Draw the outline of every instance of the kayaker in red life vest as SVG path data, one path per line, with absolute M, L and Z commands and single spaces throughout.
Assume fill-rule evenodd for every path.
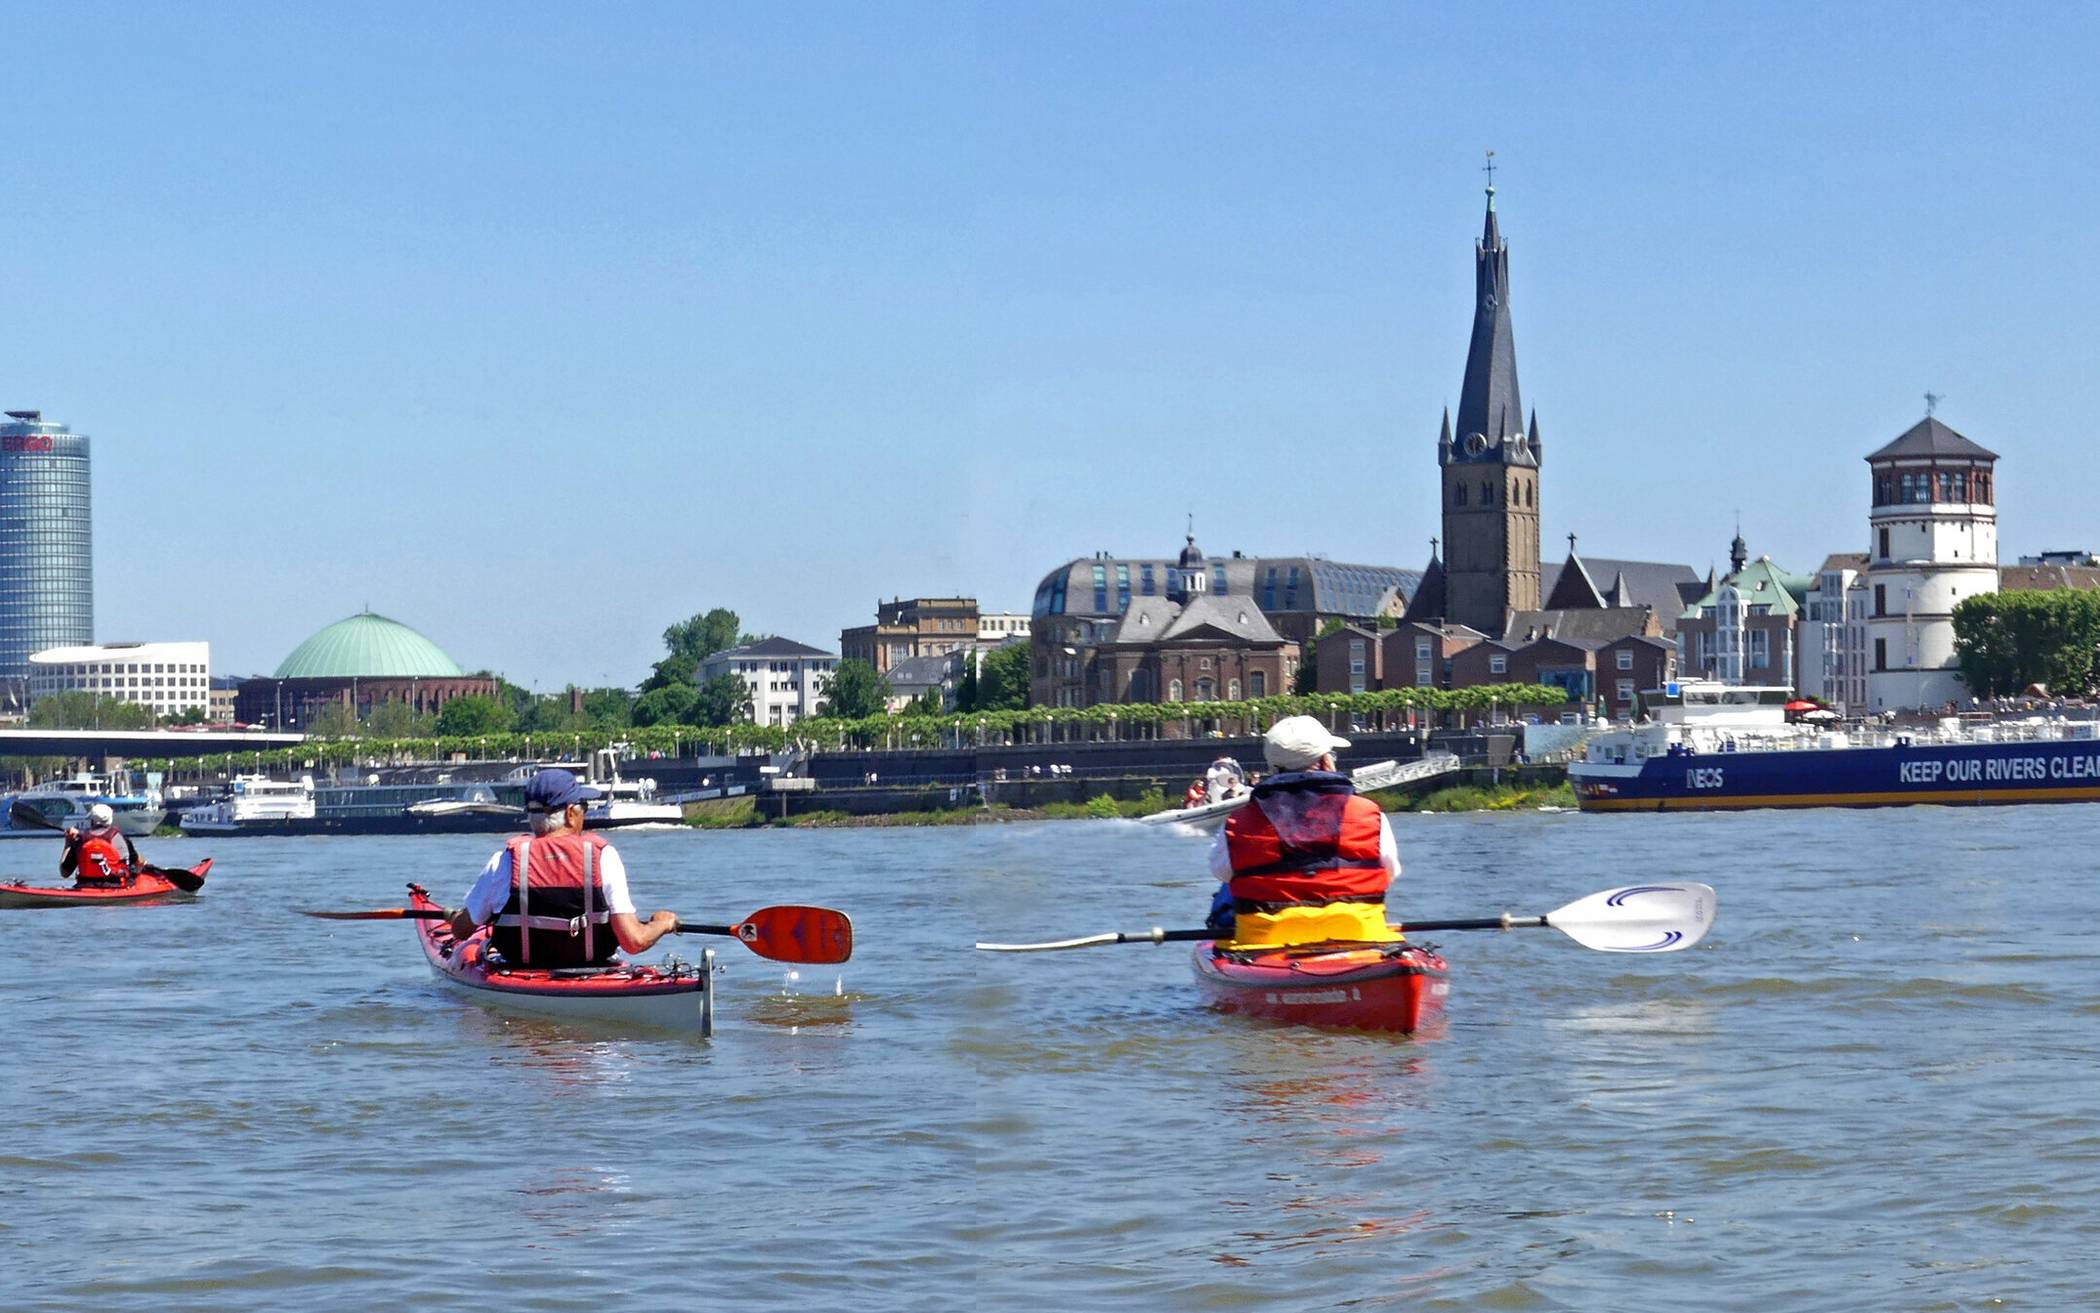
M 67 828 L 59 868 L 60 876 L 73 876 L 79 886 L 120 886 L 131 882 L 140 867 L 139 854 L 129 838 L 116 828 L 112 807 L 103 803 L 95 803 L 89 809 L 87 829 Z
M 566 769 L 539 770 L 527 786 L 525 802 L 530 834 L 510 839 L 491 859 L 450 921 L 453 931 L 463 939 L 484 925 L 492 925 L 491 946 L 513 965 L 550 968 L 596 965 L 611 961 L 617 948 L 632 954 L 647 951 L 678 924 L 674 913 L 661 909 L 644 923 L 637 917 L 620 855 L 601 835 L 585 832 L 585 803 L 602 796 L 600 790 L 581 783 Z
M 1401 867 L 1390 824 L 1377 804 L 1357 795 L 1348 777 L 1336 771 L 1333 751 L 1347 745 L 1314 717 L 1300 715 L 1279 720 L 1265 735 L 1264 756 L 1275 772 L 1254 787 L 1250 801 L 1230 815 L 1211 848 L 1210 868 L 1221 883 L 1207 925 L 1230 936 L 1235 947 L 1336 941 L 1389 942 L 1402 938 L 1386 923 L 1384 896 Z

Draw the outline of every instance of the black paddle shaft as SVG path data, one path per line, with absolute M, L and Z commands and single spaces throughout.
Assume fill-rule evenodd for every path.
M 1394 928 L 1404 933 L 1432 931 L 1449 931 L 1521 928 L 1543 928 L 1549 924 L 1546 916 L 1530 917 L 1498 917 L 1407 922 Z

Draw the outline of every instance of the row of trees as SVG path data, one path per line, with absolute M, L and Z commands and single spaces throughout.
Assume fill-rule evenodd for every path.
M 306 744 L 278 751 L 228 754 L 202 761 L 208 769 L 382 761 L 427 761 L 464 753 L 470 757 L 527 759 L 582 752 L 617 742 L 634 751 L 674 754 L 780 750 L 791 747 L 808 751 L 1124 740 L 1225 733 L 1257 734 L 1283 715 L 1316 714 L 1343 731 L 1354 724 L 1386 730 L 1412 721 L 1475 717 L 1491 709 L 1558 711 L 1568 701 L 1564 689 L 1537 685 L 1495 685 L 1452 690 L 1410 687 L 1355 694 L 1292 695 L 1234 702 L 1099 705 L 1086 708 L 1035 708 L 962 712 L 943 715 L 880 714 L 857 718 L 828 715 L 800 721 L 787 729 L 743 723 L 704 727 L 680 723 L 637 725 L 617 734 L 508 732 L 381 741 L 369 740 Z
M 1956 654 L 1964 683 L 1976 697 L 2017 695 L 2036 684 L 2058 697 L 2081 697 L 2093 692 L 2096 684 L 2096 653 L 2100 653 L 2100 593 L 2066 589 L 2046 591 L 2016 590 L 1981 595 L 1959 602 L 1954 612 Z
M 201 723 L 205 718 L 204 711 L 197 709 L 166 717 L 157 716 L 149 706 L 84 691 L 63 691 L 39 697 L 28 712 L 27 723 L 31 728 L 71 729 L 144 730 L 160 725 L 180 725 Z

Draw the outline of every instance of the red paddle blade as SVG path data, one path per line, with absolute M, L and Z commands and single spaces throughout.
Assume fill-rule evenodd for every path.
M 754 952 L 775 960 L 807 964 L 841 963 L 850 959 L 852 948 L 852 928 L 849 916 L 836 910 L 812 906 L 784 905 L 762 908 L 731 928 L 731 932 Z

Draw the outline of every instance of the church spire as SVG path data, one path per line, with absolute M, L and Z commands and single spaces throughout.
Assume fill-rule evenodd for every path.
M 1506 242 L 1500 236 L 1492 183 L 1488 190 L 1482 237 L 1476 246 L 1476 309 L 1456 424 L 1459 443 L 1470 446 L 1471 435 L 1478 434 L 1495 446 L 1509 433 L 1512 420 L 1521 429 L 1525 414 L 1519 394 L 1509 302 L 1509 280 Z M 1512 463 L 1534 463 L 1527 458 Z

